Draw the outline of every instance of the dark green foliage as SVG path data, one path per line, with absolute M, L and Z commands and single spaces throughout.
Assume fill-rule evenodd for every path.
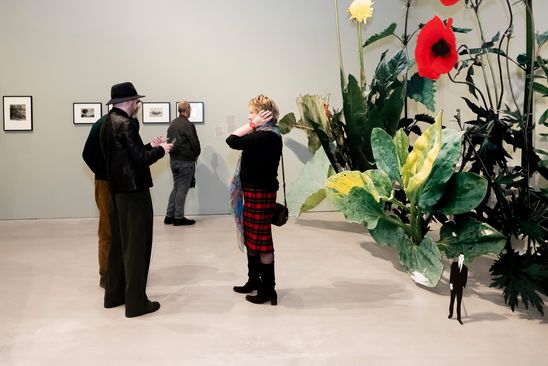
M 430 111 L 435 112 L 435 103 L 434 99 L 435 91 L 435 85 L 434 81 L 428 78 L 419 77 L 418 73 L 414 73 L 408 82 L 407 91 L 407 96 L 412 99 L 416 100 L 426 106 Z
M 375 42 L 387 37 L 393 35 L 396 28 L 396 23 L 391 23 L 388 27 L 381 32 L 376 34 L 375 34 L 367 39 L 363 46 L 363 47 L 367 47 Z
M 537 291 L 546 295 L 548 284 L 548 259 L 546 255 L 546 251 L 534 254 L 529 253 L 521 254 L 511 249 L 501 255 L 491 267 L 490 271 L 493 277 L 493 281 L 490 286 L 503 289 L 503 293 L 506 304 L 514 311 L 519 305 L 520 298 L 527 310 L 530 303 L 543 315 L 543 300 L 537 293 Z

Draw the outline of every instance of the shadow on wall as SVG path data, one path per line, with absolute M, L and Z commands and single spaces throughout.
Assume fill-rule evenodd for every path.
M 298 159 L 304 164 L 306 164 L 312 157 L 312 155 L 309 150 L 307 146 L 289 137 L 285 137 L 287 138 L 284 138 L 284 145 L 295 154 Z
M 198 197 L 199 212 L 203 214 L 225 214 L 229 213 L 229 191 L 228 184 L 222 179 L 226 177 L 232 177 L 232 173 L 229 172 L 224 159 L 209 146 L 205 146 L 202 150 L 202 154 L 198 159 L 198 164 L 196 172 L 196 185 Z

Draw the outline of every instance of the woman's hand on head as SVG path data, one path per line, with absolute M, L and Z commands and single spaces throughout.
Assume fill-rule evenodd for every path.
M 252 121 L 256 127 L 259 127 L 265 124 L 272 119 L 273 116 L 271 111 L 269 111 L 261 110 L 257 115 Z

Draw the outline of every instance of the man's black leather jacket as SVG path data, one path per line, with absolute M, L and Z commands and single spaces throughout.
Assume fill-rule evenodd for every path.
M 164 156 L 164 149 L 160 146 L 152 148 L 150 144 L 144 145 L 144 144 L 138 132 L 139 128 L 139 124 L 136 119 L 132 119 L 122 110 L 114 107 L 109 113 L 107 120 L 104 122 L 100 132 L 100 137 L 101 147 L 105 158 L 107 171 L 107 176 L 112 193 L 137 191 L 149 188 L 153 186 L 152 179 L 149 166 Z

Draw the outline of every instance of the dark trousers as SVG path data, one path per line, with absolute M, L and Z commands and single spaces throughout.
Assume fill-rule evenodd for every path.
M 451 315 L 452 317 L 454 305 L 455 296 L 457 300 L 457 319 L 461 319 L 461 305 L 463 294 L 463 289 L 462 287 L 460 288 L 453 288 L 455 289 L 450 292 L 450 300 L 449 315 Z
M 193 161 L 186 161 L 171 159 L 170 164 L 174 182 L 174 186 L 169 197 L 168 205 L 166 213 L 166 217 L 171 217 L 177 219 L 184 219 L 184 208 L 187 194 L 194 176 L 196 163 Z
M 104 302 L 106 308 L 126 303 L 126 315 L 140 314 L 144 312 L 148 299 L 146 295 L 146 287 L 150 261 L 152 245 L 153 219 L 153 210 L 149 189 L 135 192 L 113 194 L 110 209 L 112 240 L 108 258 L 107 279 Z

